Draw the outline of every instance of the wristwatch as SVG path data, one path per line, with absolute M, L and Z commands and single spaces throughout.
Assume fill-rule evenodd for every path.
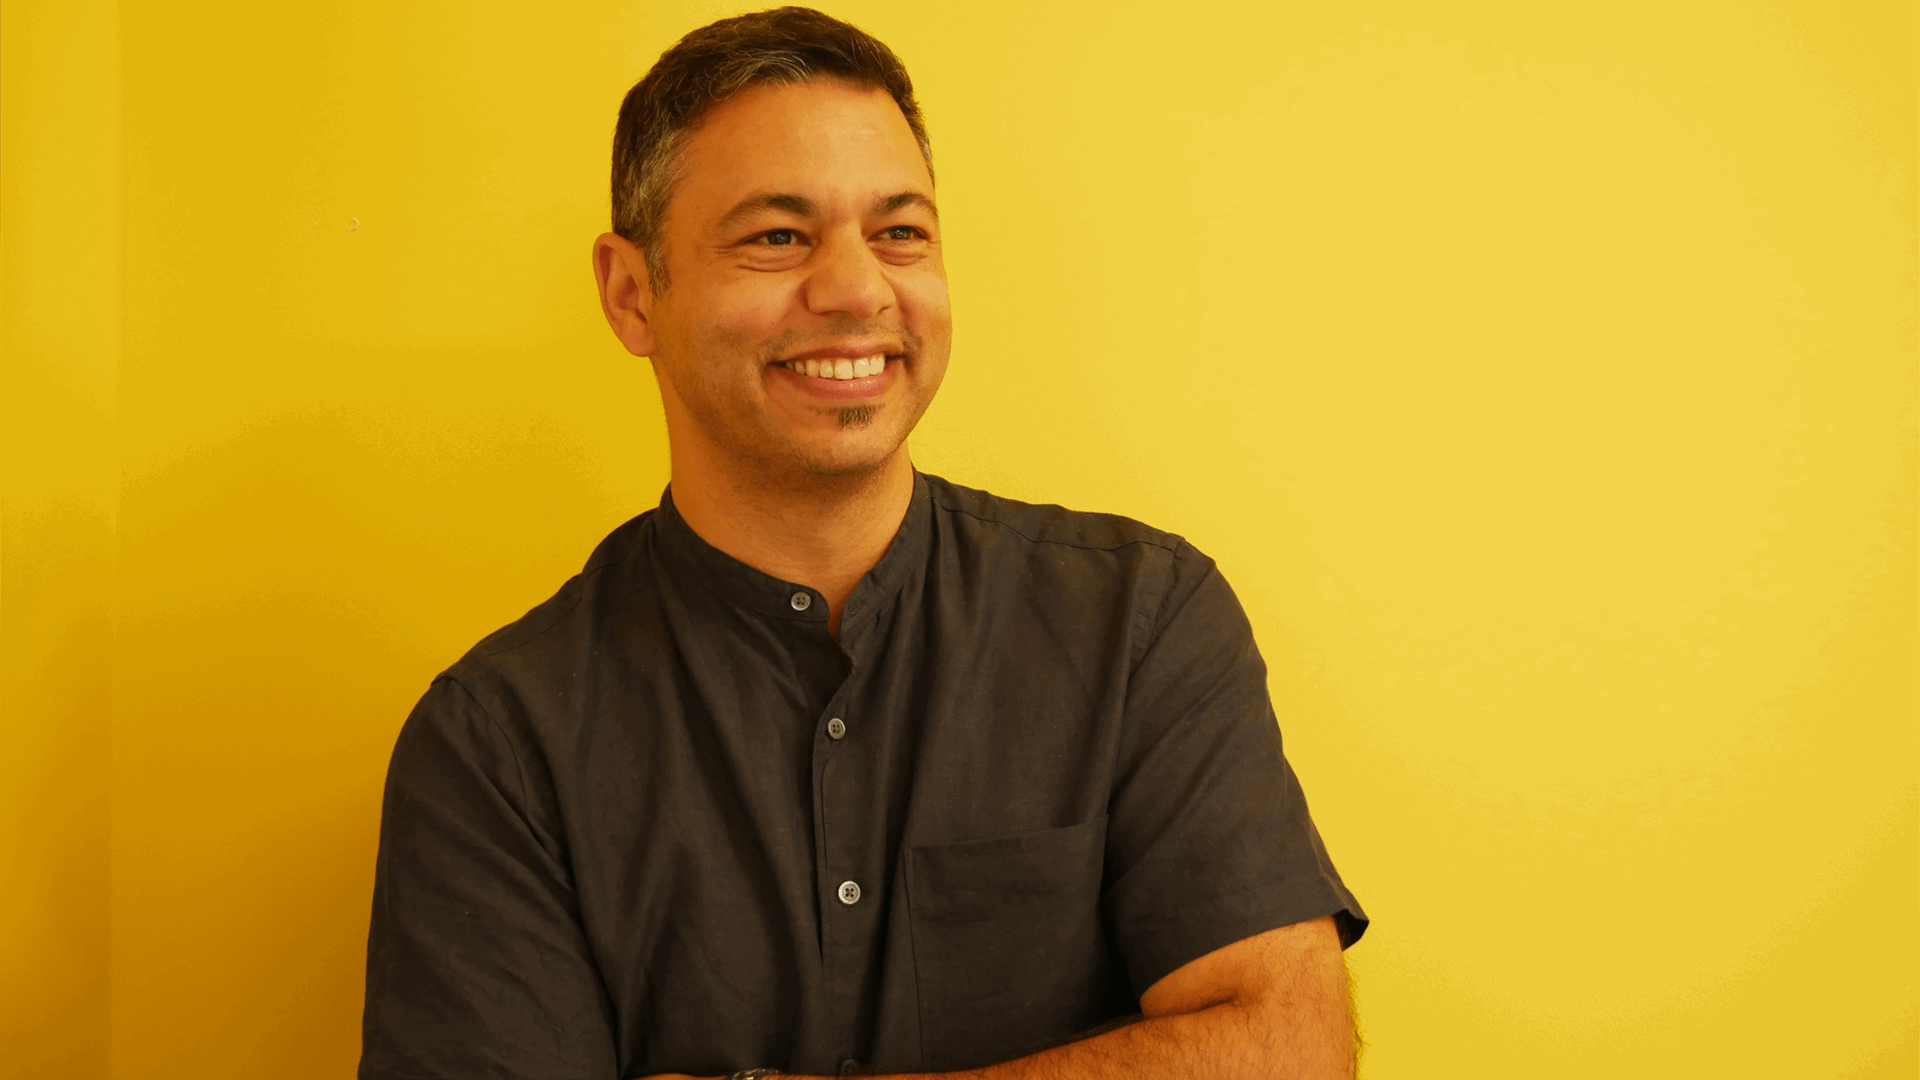
M 754 1068 L 734 1072 L 724 1079 L 727 1080 L 759 1080 L 763 1078 L 781 1075 L 779 1070 L 774 1068 Z

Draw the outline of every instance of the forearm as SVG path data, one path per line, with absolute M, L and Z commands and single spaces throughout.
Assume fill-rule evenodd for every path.
M 1192 1012 L 1146 1019 L 1007 1062 L 965 1072 L 902 1075 L 881 1080 L 1186 1080 L 1347 1080 L 1354 1076 L 1354 1043 L 1344 997 L 1303 1010 L 1284 1010 L 1226 1002 Z
M 1324 916 L 1261 933 L 1197 958 L 1156 981 L 1141 996 L 1144 1018 L 1021 1058 L 974 1070 L 936 1074 L 890 1074 L 877 1080 L 1309 1080 L 1353 1080 L 1359 1043 L 1351 1005 L 1351 984 L 1333 917 Z M 659 1074 L 645 1080 L 698 1080 L 678 1074 Z
M 1192 1012 L 1151 1018 L 1005 1063 L 965 1073 L 947 1074 L 950 1080 L 1130 1080 L 1149 1077 L 1155 1080 L 1346 1080 L 1352 1076 L 1352 1047 L 1343 1015 L 1337 1023 L 1297 1022 L 1308 1018 L 1276 1016 L 1273 1009 L 1226 1002 Z

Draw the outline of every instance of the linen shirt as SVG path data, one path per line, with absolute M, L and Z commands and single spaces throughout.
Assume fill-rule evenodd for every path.
M 814 1074 L 960 1069 L 1025 1055 L 1137 1011 L 1142 991 L 1187 961 L 1265 930 L 1332 913 L 1345 946 L 1363 932 L 1367 918 L 1330 863 L 1288 762 L 1247 618 L 1213 563 L 1180 538 L 1119 517 L 1025 504 L 917 473 L 909 509 L 887 552 L 850 595 L 835 639 L 819 592 L 760 572 L 706 544 L 675 511 L 671 498 L 614 531 L 554 597 L 483 641 L 434 681 L 400 731 L 385 790 L 366 978 L 362 1079 L 616 1080 L 669 1071 L 708 1076 L 761 1065 Z

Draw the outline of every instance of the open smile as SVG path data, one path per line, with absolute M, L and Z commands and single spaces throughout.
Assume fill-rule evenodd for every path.
M 833 356 L 787 360 L 772 364 L 775 379 L 820 404 L 830 406 L 860 401 L 871 401 L 884 395 L 904 373 L 905 357 L 877 353 L 866 357 L 854 358 Z
M 847 381 L 881 374 L 884 370 L 888 359 L 883 353 L 858 359 L 840 358 L 807 359 L 784 361 L 780 365 L 798 374 L 814 378 Z

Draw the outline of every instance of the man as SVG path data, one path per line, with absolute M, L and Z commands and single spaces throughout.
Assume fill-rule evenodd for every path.
M 938 389 L 949 356 L 950 322 L 928 142 L 904 67 L 879 41 L 812 10 L 787 8 L 719 22 L 686 36 L 625 99 L 614 142 L 614 231 L 597 239 L 592 258 L 607 319 L 627 350 L 653 361 L 671 438 L 671 484 L 659 507 L 613 532 L 557 596 L 485 640 L 433 683 L 400 734 L 388 779 L 368 963 L 362 1078 L 623 1078 L 768 1069 L 802 1075 L 970 1070 L 979 1078 L 1349 1077 L 1354 1059 L 1341 950 L 1365 929 L 1365 915 L 1331 868 L 1285 758 L 1247 621 L 1213 564 L 1180 539 L 1125 519 L 1007 501 L 914 471 L 904 441 Z

